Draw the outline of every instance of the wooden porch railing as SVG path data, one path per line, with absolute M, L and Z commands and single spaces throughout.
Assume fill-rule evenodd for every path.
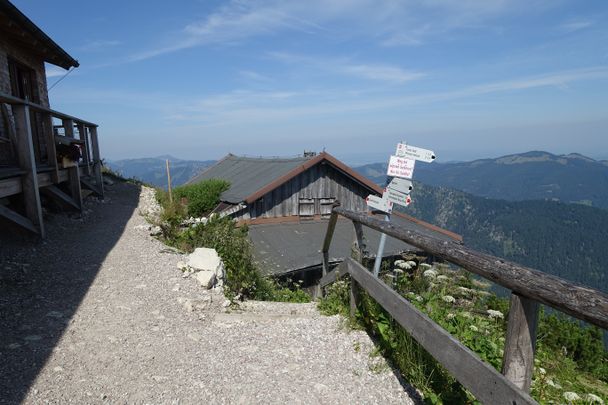
M 8 169 L 9 173 L 0 179 L 0 198 L 21 193 L 23 194 L 25 217 L 0 204 L 0 215 L 44 237 L 44 228 L 40 195 L 41 191 L 63 204 L 82 210 L 81 183 L 103 198 L 102 164 L 98 140 L 97 125 L 93 123 L 0 92 L 0 108 L 3 120 L 8 131 L 8 141 L 14 147 L 18 168 Z M 82 154 L 83 162 L 72 167 L 62 168 L 57 161 L 57 143 L 79 144 Z M 44 130 L 38 135 L 45 138 L 48 163 L 42 167 L 37 164 L 35 157 L 31 117 L 34 112 L 41 118 L 40 127 Z M 68 181 L 70 192 L 66 194 L 54 185 Z M 59 134 L 53 123 L 53 119 L 60 120 L 63 134 Z M 78 138 L 74 135 L 77 129 Z
M 322 248 L 323 262 L 323 276 L 320 282 L 321 289 L 344 274 L 351 274 L 351 315 L 356 311 L 359 289 L 363 289 L 385 309 L 388 313 L 464 386 L 482 402 L 489 404 L 517 404 L 536 403 L 529 395 L 533 368 L 539 303 L 543 303 L 557 310 L 605 329 L 608 329 L 608 295 L 594 289 L 571 283 L 560 278 L 495 257 L 475 251 L 455 241 L 442 240 L 397 226 L 362 213 L 350 211 L 339 207 L 334 207 Z M 503 361 L 502 374 L 484 362 L 474 353 L 373 274 L 361 264 L 363 244 L 362 226 L 366 226 L 398 239 L 483 277 L 512 291 Z M 328 253 L 338 215 L 352 220 L 355 227 L 357 260 L 348 258 L 334 270 L 329 272 Z

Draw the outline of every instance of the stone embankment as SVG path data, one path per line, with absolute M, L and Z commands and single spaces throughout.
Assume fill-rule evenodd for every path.
M 363 331 L 348 331 L 339 317 L 321 317 L 313 304 L 291 304 L 248 302 L 237 308 L 231 307 L 218 287 L 208 290 L 176 268 L 179 261 L 186 263 L 187 257 L 167 248 L 149 235 L 150 229 L 144 217 L 159 214 L 152 190 L 118 182 L 107 188 L 107 202 L 88 201 L 85 215 L 56 215 L 48 220 L 48 239 L 42 242 L 5 236 L 0 247 L 2 265 L 0 279 L 0 403 L 176 403 L 242 404 L 329 403 L 333 404 L 370 403 L 412 403 L 413 390 L 403 386 L 381 357 L 377 356 L 370 338 Z M 212 272 L 217 281 L 221 279 L 221 270 Z

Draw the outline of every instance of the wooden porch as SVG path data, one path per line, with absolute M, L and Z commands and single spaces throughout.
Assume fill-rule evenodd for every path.
M 72 116 L 55 111 L 37 104 L 2 93 L 0 93 L 0 110 L 7 136 L 0 136 L 0 148 L 9 148 L 15 157 L 15 163 L 0 167 L 0 216 L 44 238 L 44 226 L 42 212 L 42 196 L 65 208 L 82 211 L 82 188 L 88 189 L 103 199 L 103 180 L 101 170 L 102 165 L 98 141 L 97 125 Z M 76 144 L 82 157 L 75 162 L 59 162 L 57 149 Z M 44 160 L 39 150 L 34 147 L 42 142 L 45 148 Z M 8 201 L 20 195 L 21 202 Z

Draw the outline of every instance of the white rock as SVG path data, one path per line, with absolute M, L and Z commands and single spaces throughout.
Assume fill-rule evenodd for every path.
M 192 275 L 193 278 L 197 280 L 202 287 L 208 289 L 212 288 L 214 285 L 216 280 L 216 276 L 214 272 L 212 271 L 198 271 Z
M 224 278 L 225 274 L 223 262 L 215 250 L 210 248 L 196 248 L 194 252 L 189 255 L 187 265 L 195 270 L 210 271 L 214 273 L 216 279 L 221 282 Z

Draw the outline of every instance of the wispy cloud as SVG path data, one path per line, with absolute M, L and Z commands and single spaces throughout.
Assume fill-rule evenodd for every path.
M 547 87 L 564 88 L 576 82 L 608 79 L 608 67 L 593 67 L 589 68 L 546 73 L 542 75 L 520 77 L 507 80 L 476 84 L 456 89 L 437 92 L 418 92 L 414 94 L 403 95 L 398 89 L 392 89 L 381 92 L 371 92 L 356 94 L 350 91 L 331 88 L 273 91 L 236 90 L 202 97 L 197 97 L 159 93 L 144 93 L 107 89 L 61 89 L 54 96 L 59 103 L 63 100 L 71 103 L 94 104 L 99 103 L 123 106 L 137 105 L 141 108 L 153 112 L 153 116 L 164 119 L 168 126 L 175 125 L 197 125 L 201 127 L 211 127 L 226 126 L 245 128 L 249 125 L 257 125 L 261 128 L 268 128 L 269 123 L 294 123 L 299 120 L 308 120 L 331 117 L 338 121 L 347 114 L 362 115 L 379 111 L 399 114 L 413 106 L 451 102 L 456 100 L 474 102 L 484 95 L 527 91 Z
M 420 79 L 427 75 L 422 72 L 407 70 L 397 66 L 382 64 L 368 64 L 355 62 L 346 58 L 330 58 L 315 56 L 297 55 L 297 54 L 281 52 L 270 52 L 268 55 L 272 58 L 285 63 L 296 64 L 300 66 L 305 65 L 316 69 L 368 80 L 381 81 L 397 84 L 403 84 L 411 81 Z
M 574 82 L 608 79 L 608 67 L 594 67 L 590 68 L 548 73 L 541 75 L 516 78 L 509 80 L 478 84 L 458 89 L 439 92 L 422 92 L 405 96 L 392 93 L 352 95 L 353 93 L 330 89 L 311 91 L 260 92 L 238 91 L 215 95 L 195 101 L 190 101 L 187 106 L 179 107 L 180 121 L 198 122 L 205 125 L 225 125 L 275 122 L 314 117 L 338 116 L 342 114 L 363 113 L 381 110 L 395 109 L 399 110 L 418 105 L 449 102 L 456 100 L 474 100 L 479 96 L 529 90 L 545 87 L 563 88 Z
M 296 32 L 313 35 L 322 35 L 331 40 L 341 40 L 347 38 L 371 38 L 386 46 L 419 45 L 430 38 L 440 38 L 447 32 L 462 29 L 479 28 L 498 16 L 524 10 L 531 11 L 539 4 L 551 3 L 543 0 L 528 1 L 520 0 L 466 0 L 456 1 L 434 0 L 422 2 L 411 0 L 402 1 L 386 0 L 256 0 L 246 1 L 232 0 L 201 20 L 187 25 L 167 39 L 164 45 L 131 55 L 129 61 L 138 61 L 197 46 L 219 44 L 238 44 L 256 37 L 274 35 L 285 32 Z
M 251 70 L 240 70 L 238 73 L 241 78 L 251 81 L 260 82 L 271 82 L 273 79 L 267 76 Z
M 594 21 L 590 20 L 572 20 L 559 25 L 558 29 L 563 32 L 570 33 L 585 29 L 590 27 L 594 25 Z

